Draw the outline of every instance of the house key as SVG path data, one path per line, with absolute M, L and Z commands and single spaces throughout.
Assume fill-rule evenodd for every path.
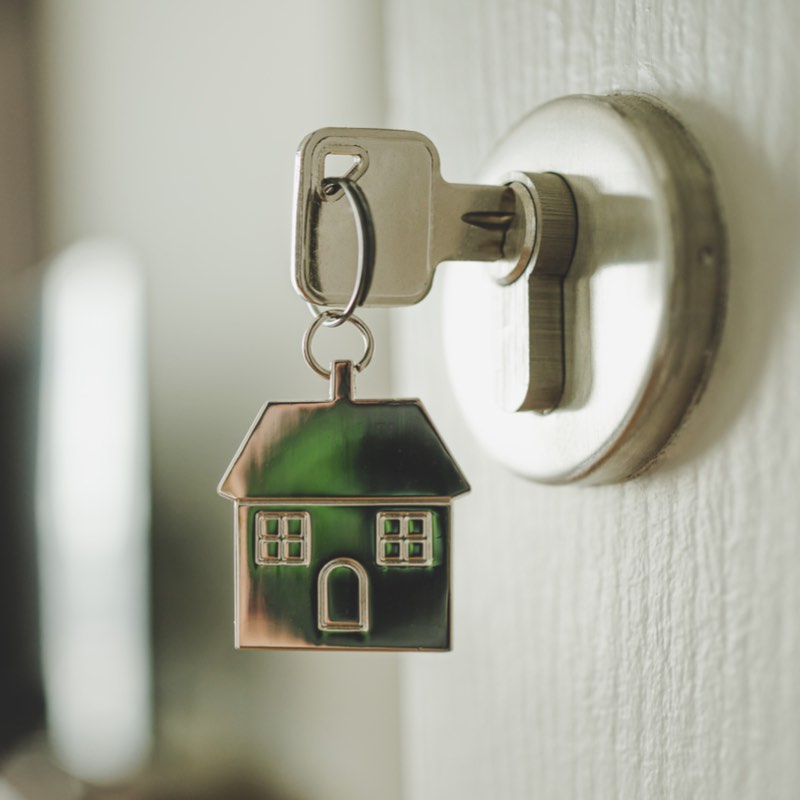
M 429 292 L 436 266 L 443 261 L 494 262 L 488 272 L 485 304 L 500 334 L 496 363 L 499 367 L 498 402 L 509 410 L 551 411 L 561 399 L 565 380 L 563 280 L 571 262 L 577 234 L 577 216 L 573 196 L 565 179 L 553 173 L 510 173 L 500 185 L 449 184 L 440 176 L 438 150 L 424 135 L 414 132 L 376 129 L 328 128 L 311 133 L 301 144 L 296 161 L 295 190 L 294 277 L 295 289 L 313 305 L 327 307 L 345 304 L 353 284 L 352 265 L 366 237 L 370 244 L 370 274 L 360 306 L 395 306 L 416 304 Z M 352 203 L 343 202 L 342 181 L 326 179 L 326 162 L 331 156 L 351 158 L 353 166 L 343 179 L 358 188 L 360 224 L 354 227 Z M 364 223 L 371 228 L 364 237 Z
M 352 267 L 357 247 L 350 207 L 342 199 L 342 190 L 325 184 L 327 159 L 331 156 L 350 156 L 354 164 L 345 177 L 356 182 L 368 204 L 375 250 L 369 289 L 363 306 L 395 306 L 416 304 L 429 293 L 436 265 L 444 261 L 496 261 L 517 253 L 521 246 L 513 235 L 517 199 L 511 187 L 456 184 L 445 182 L 440 174 L 438 152 L 430 140 L 416 132 L 372 129 L 328 128 L 311 133 L 301 144 L 296 159 L 295 192 L 294 273 L 295 288 L 311 303 L 329 307 L 345 303 L 353 283 Z

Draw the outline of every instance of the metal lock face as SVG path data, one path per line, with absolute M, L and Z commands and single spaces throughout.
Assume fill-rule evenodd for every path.
M 521 300 L 497 284 L 480 270 L 450 269 L 443 292 L 446 359 L 456 398 L 472 431 L 488 453 L 518 474 L 546 483 L 608 483 L 634 477 L 652 463 L 676 433 L 703 390 L 721 333 L 725 295 L 726 241 L 711 170 L 697 143 L 678 119 L 653 97 L 629 95 L 577 96 L 558 99 L 530 113 L 493 151 L 482 175 L 487 182 L 502 180 L 514 169 L 556 172 L 568 183 L 576 206 L 577 236 L 574 256 L 562 286 L 564 390 L 550 413 L 516 412 L 513 404 L 499 404 L 497 387 L 475 377 L 474 363 L 500 363 L 498 382 L 512 401 L 536 374 L 520 342 L 547 342 L 547 319 L 536 320 L 543 307 L 529 296 L 530 323 L 543 331 L 528 337 Z M 495 316 L 482 313 L 487 306 L 507 306 L 518 305 Z

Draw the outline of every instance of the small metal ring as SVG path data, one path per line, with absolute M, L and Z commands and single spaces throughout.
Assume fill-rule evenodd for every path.
M 316 359 L 311 351 L 313 337 L 321 325 L 327 324 L 327 320 L 334 316 L 338 312 L 323 311 L 314 320 L 304 335 L 302 345 L 303 355 L 309 367 L 322 377 L 328 379 L 331 375 L 331 370 L 323 367 Z M 371 330 L 360 318 L 351 313 L 346 319 L 358 329 L 362 336 L 365 346 L 365 351 L 360 361 L 354 365 L 354 369 L 360 372 L 368 366 L 373 356 L 374 348 L 374 340 Z
M 343 310 L 329 309 L 324 311 L 316 304 L 309 302 L 308 306 L 315 317 L 325 316 L 326 320 L 323 324 L 327 327 L 337 327 L 352 317 L 356 308 L 364 303 L 367 294 L 374 262 L 374 240 L 368 203 L 360 187 L 353 181 L 347 178 L 326 178 L 322 183 L 322 188 L 326 193 L 330 187 L 335 191 L 340 188 L 349 201 L 354 216 L 358 246 L 358 258 L 356 276 L 351 295 Z

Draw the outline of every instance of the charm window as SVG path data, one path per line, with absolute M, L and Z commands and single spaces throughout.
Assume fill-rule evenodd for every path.
M 376 560 L 379 566 L 399 567 L 429 566 L 433 563 L 432 536 L 432 516 L 430 512 L 392 512 L 378 512 L 376 523 Z
M 311 537 L 310 515 L 305 512 L 278 512 L 258 511 L 255 516 L 255 563 L 260 566 L 308 566 L 310 557 Z

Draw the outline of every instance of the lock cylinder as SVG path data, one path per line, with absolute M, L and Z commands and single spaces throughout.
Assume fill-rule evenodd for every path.
M 505 176 L 504 183 L 514 192 L 516 204 L 514 217 L 507 229 L 502 258 L 489 267 L 494 279 L 499 285 L 507 286 L 521 278 L 527 269 L 536 269 L 540 272 L 563 275 L 568 271 L 574 253 L 578 230 L 577 212 L 574 198 L 566 180 L 556 173 L 537 173 L 513 172 Z
M 517 319 L 529 320 L 527 325 L 498 325 L 500 332 L 495 384 L 497 405 L 508 412 L 529 411 L 548 413 L 556 408 L 563 394 L 565 381 L 564 281 L 573 259 L 577 238 L 578 224 L 575 200 L 567 183 L 559 174 L 514 172 L 505 176 L 504 183 L 512 189 L 517 200 L 515 215 L 506 235 L 505 258 L 489 266 L 490 274 L 504 290 L 492 293 L 492 312 L 498 320 Z

